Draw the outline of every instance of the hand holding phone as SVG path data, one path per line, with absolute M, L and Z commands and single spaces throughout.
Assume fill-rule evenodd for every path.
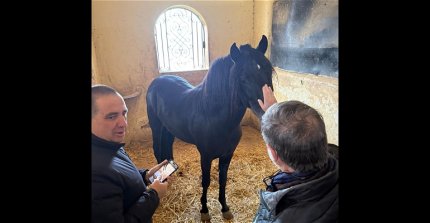
M 158 179 L 162 182 L 165 182 L 166 178 L 175 172 L 179 167 L 173 160 L 169 160 L 167 164 L 162 166 L 159 170 L 154 173 L 149 179 L 151 183 L 155 180 L 153 179 Z

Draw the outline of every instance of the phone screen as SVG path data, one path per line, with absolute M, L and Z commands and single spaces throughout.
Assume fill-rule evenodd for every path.
M 162 166 L 159 170 L 155 172 L 153 176 L 148 179 L 152 182 L 151 183 L 155 180 L 153 179 L 160 179 L 160 181 L 164 182 L 166 178 L 176 171 L 178 169 L 178 165 L 172 160 L 170 160 L 166 165 Z

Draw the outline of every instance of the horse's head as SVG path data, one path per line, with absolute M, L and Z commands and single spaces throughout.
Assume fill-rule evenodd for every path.
M 263 35 L 259 43 L 257 48 L 253 48 L 248 44 L 240 46 L 240 50 L 234 42 L 230 49 L 230 57 L 235 62 L 231 70 L 231 76 L 235 76 L 235 78 L 238 83 L 238 95 L 243 105 L 251 109 L 259 119 L 264 113 L 264 112 L 259 105 L 257 99 L 263 99 L 262 88 L 265 83 L 273 89 L 272 80 L 272 76 L 273 68 L 269 60 L 264 55 L 267 49 L 268 43 L 267 37 Z

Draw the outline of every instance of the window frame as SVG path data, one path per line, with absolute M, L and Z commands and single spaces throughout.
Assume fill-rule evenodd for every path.
M 182 5 L 175 5 L 165 9 L 162 13 L 159 14 L 154 25 L 154 39 L 156 48 L 157 62 L 159 73 L 179 72 L 190 71 L 209 70 L 208 31 L 206 23 L 204 19 L 199 12 L 192 8 L 188 6 Z M 168 30 L 166 29 L 158 32 L 157 26 L 162 25 L 160 19 L 165 18 L 167 12 L 176 9 L 181 9 L 189 11 L 191 13 L 191 17 L 195 16 L 199 21 L 201 25 L 201 31 L 200 38 L 196 41 L 191 42 L 192 50 L 192 57 L 195 62 L 196 55 L 201 50 L 200 55 L 201 57 L 199 61 L 197 58 L 197 66 L 193 62 L 192 68 L 178 68 L 171 65 L 170 53 L 171 49 L 168 49 L 169 42 L 169 38 L 165 37 L 163 39 L 162 35 L 167 35 Z M 192 35 L 194 40 L 194 30 L 192 27 Z M 162 62 L 167 60 L 168 64 L 167 66 Z M 201 48 L 194 50 L 194 47 L 199 47 L 200 44 Z M 165 21 L 165 26 L 167 27 L 168 21 Z M 199 43 L 198 40 L 203 41 L 204 42 Z M 187 25 L 192 25 L 190 20 L 190 23 Z M 157 42 L 161 41 L 161 45 Z M 166 53 L 168 54 L 166 58 Z M 159 39 L 160 33 L 161 35 Z

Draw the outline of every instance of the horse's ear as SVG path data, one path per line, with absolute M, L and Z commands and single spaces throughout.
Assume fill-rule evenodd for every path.
M 267 49 L 268 43 L 267 37 L 264 35 L 263 35 L 261 40 L 260 40 L 259 44 L 257 48 L 257 50 L 263 53 L 263 54 L 265 53 Z
M 233 61 L 236 62 L 238 61 L 240 56 L 240 52 L 237 46 L 236 47 L 236 43 L 233 43 L 230 49 L 230 56 Z

